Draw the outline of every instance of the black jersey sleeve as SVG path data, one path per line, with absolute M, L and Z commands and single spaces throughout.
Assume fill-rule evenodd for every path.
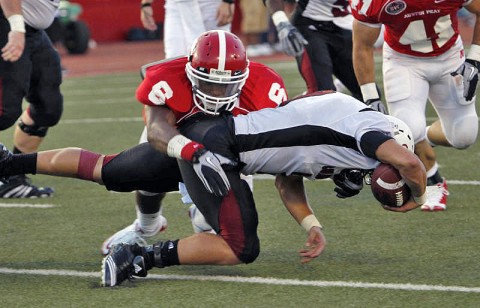
M 375 154 L 379 146 L 388 140 L 393 139 L 393 138 L 381 132 L 377 131 L 372 131 L 365 133 L 362 137 L 361 136 L 360 145 L 361 150 L 365 156 L 372 158 L 377 159 L 376 155 Z

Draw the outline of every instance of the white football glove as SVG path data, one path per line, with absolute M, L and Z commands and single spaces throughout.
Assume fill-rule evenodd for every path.
M 304 45 L 307 45 L 308 43 L 299 31 L 288 21 L 284 21 L 279 23 L 276 27 L 278 34 L 279 41 L 282 49 L 287 55 L 292 56 L 299 56 L 303 53 Z
M 463 80 L 464 91 L 463 95 L 467 101 L 471 101 L 475 95 L 478 83 L 478 68 L 480 64 L 479 62 L 471 59 L 466 59 L 464 63 L 455 71 L 451 73 L 452 76 L 456 76 L 458 75 L 462 76 Z
M 236 166 L 235 162 L 221 155 L 209 151 L 203 148 L 201 148 L 194 153 L 192 162 L 194 170 L 208 191 L 217 196 L 223 196 L 227 194 L 230 189 L 230 184 L 226 175 L 221 165 L 229 165 Z
M 368 100 L 365 102 L 366 104 L 367 105 L 373 109 L 380 112 L 384 114 L 388 114 L 388 112 L 385 106 L 381 101 L 381 100 L 377 98 L 378 99 L 372 99 Z

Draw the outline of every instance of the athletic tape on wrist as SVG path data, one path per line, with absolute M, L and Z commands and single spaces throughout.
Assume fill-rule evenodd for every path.
M 379 99 L 379 95 L 375 83 L 368 83 L 360 86 L 361 90 L 362 96 L 365 102 L 371 99 Z
M 276 11 L 276 12 L 272 14 L 272 20 L 275 26 L 277 26 L 282 22 L 286 22 L 290 23 L 290 22 L 285 12 L 283 11 Z
M 424 194 L 418 197 L 413 196 L 413 199 L 418 206 L 421 206 L 426 203 L 427 199 L 427 193 L 425 192 Z
M 9 23 L 10 25 L 11 31 L 20 32 L 20 33 L 24 33 L 26 32 L 24 20 L 23 16 L 18 14 L 16 14 L 9 17 L 8 18 Z
M 480 62 L 480 45 L 472 44 L 470 47 L 469 51 L 467 55 L 467 59 L 475 60 L 476 61 Z
M 301 225 L 308 233 L 312 227 L 320 227 L 321 230 L 322 228 L 322 226 L 317 219 L 314 214 L 311 214 L 307 216 L 302 220 Z
M 177 158 L 182 159 L 181 153 L 184 146 L 193 141 L 187 138 L 182 135 L 177 135 L 170 139 L 170 140 L 167 145 L 167 154 L 168 156 Z

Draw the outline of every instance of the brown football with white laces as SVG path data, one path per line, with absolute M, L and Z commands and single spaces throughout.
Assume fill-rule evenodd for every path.
M 374 171 L 371 177 L 371 189 L 375 198 L 382 204 L 394 207 L 399 207 L 406 203 L 411 198 L 411 191 L 398 171 L 392 165 L 381 163 Z

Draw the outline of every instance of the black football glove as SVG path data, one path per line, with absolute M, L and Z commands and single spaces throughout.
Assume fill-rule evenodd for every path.
M 380 112 L 384 114 L 388 114 L 388 112 L 385 106 L 380 99 L 370 99 L 365 102 L 366 104 L 367 105 L 373 109 Z
M 463 83 L 464 91 L 463 95 L 467 101 L 471 101 L 475 95 L 477 87 L 478 81 L 478 70 L 480 63 L 477 61 L 470 59 L 466 59 L 464 63 L 455 71 L 450 74 L 453 76 L 461 75 L 463 79 Z
M 287 55 L 292 56 L 299 56 L 303 53 L 304 45 L 307 45 L 308 43 L 299 31 L 289 22 L 284 21 L 279 23 L 276 27 L 278 34 L 279 41 L 282 49 Z
M 362 171 L 354 169 L 343 169 L 340 173 L 333 176 L 333 180 L 336 185 L 335 191 L 337 197 L 342 199 L 351 197 L 357 195 L 363 187 L 363 180 L 364 174 Z
M 226 175 L 221 165 L 236 165 L 235 162 L 221 155 L 209 151 L 204 148 L 201 148 L 194 153 L 192 161 L 194 170 L 208 191 L 217 196 L 223 196 L 227 194 L 230 189 L 230 184 Z

